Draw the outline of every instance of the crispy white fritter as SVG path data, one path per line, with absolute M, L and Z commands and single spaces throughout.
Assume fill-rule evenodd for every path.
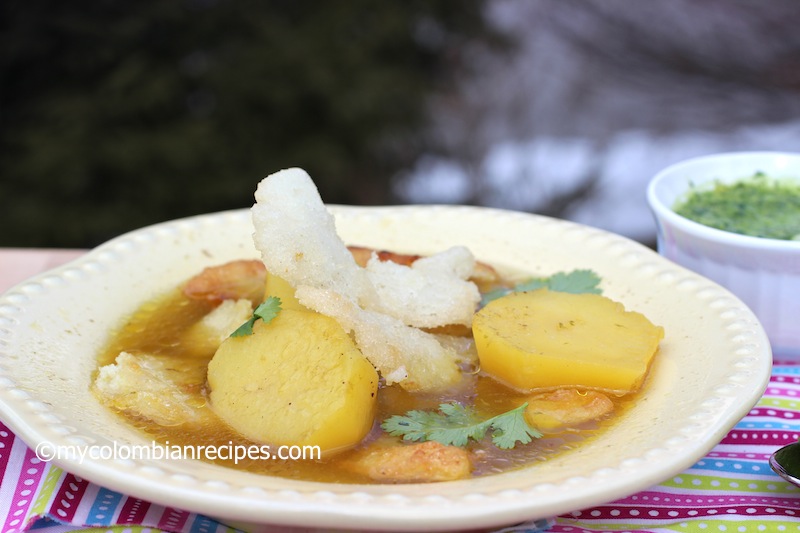
M 360 349 L 389 383 L 398 382 L 408 390 L 429 390 L 449 385 L 459 379 L 458 354 L 421 328 L 433 328 L 453 324 L 469 325 L 480 298 L 477 287 L 468 280 L 475 270 L 475 259 L 466 248 L 459 247 L 416 261 L 410 266 L 370 260 L 365 268 L 361 268 L 336 232 L 334 219 L 325 207 L 311 178 L 301 169 L 287 169 L 269 176 L 258 185 L 252 213 L 255 230 L 254 241 L 268 270 L 292 285 L 300 302 L 308 308 L 335 318 L 346 330 L 353 332 Z
M 133 416 L 143 418 L 164 426 L 172 426 L 198 420 L 201 415 L 191 392 L 202 385 L 205 379 L 204 373 L 187 371 L 187 366 L 172 358 L 143 354 L 134 355 L 122 351 L 113 363 L 100 368 L 93 387 L 95 393 L 100 400 L 112 408 Z
M 188 329 L 182 339 L 183 346 L 191 355 L 211 357 L 223 341 L 241 325 L 251 317 L 253 312 L 253 305 L 249 299 L 242 298 L 237 300 L 229 299 L 225 300 Z
M 372 258 L 366 265 L 368 277 L 378 293 L 377 310 L 401 320 L 404 324 L 420 328 L 431 328 L 454 324 L 470 326 L 480 295 L 476 285 L 468 280 L 475 267 L 475 259 L 466 247 L 453 247 L 443 252 L 418 259 L 408 266 Z
M 462 377 L 457 364 L 459 354 L 440 343 L 435 335 L 406 325 L 391 316 L 362 308 L 339 293 L 300 285 L 295 293 L 301 303 L 321 313 L 335 318 L 344 329 L 353 333 L 357 346 L 382 375 L 387 384 L 398 383 L 408 390 L 431 390 L 457 382 Z

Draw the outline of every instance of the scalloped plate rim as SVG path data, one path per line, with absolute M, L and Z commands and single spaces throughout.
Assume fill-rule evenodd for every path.
M 277 480 L 279 489 L 259 487 L 253 474 L 232 474 L 246 488 L 231 486 L 228 468 L 202 466 L 203 483 L 195 485 L 185 480 L 179 463 L 142 462 L 134 465 L 104 461 L 55 461 L 60 467 L 112 489 L 162 504 L 176 506 L 247 527 L 254 524 L 428 530 L 501 526 L 524 520 L 544 518 L 612 500 L 644 489 L 677 474 L 707 453 L 759 399 L 769 379 L 771 360 L 765 334 L 749 310 L 723 288 L 664 259 L 644 246 L 617 235 L 571 222 L 513 211 L 465 206 L 418 206 L 362 207 L 330 205 L 338 222 L 364 218 L 386 224 L 363 230 L 379 241 L 386 231 L 400 231 L 392 239 L 403 241 L 403 228 L 390 228 L 411 221 L 424 225 L 429 217 L 438 217 L 448 223 L 445 241 L 462 232 L 452 226 L 463 220 L 508 228 L 512 239 L 515 224 L 557 232 L 601 246 L 638 267 L 645 265 L 658 271 L 650 276 L 673 288 L 670 284 L 685 284 L 698 294 L 704 291 L 710 301 L 724 303 L 738 325 L 750 336 L 742 346 L 752 346 L 735 362 L 747 375 L 747 380 L 719 382 L 720 394 L 717 404 L 706 409 L 711 424 L 704 429 L 675 436 L 661 448 L 641 450 L 642 454 L 591 470 L 586 477 L 572 476 L 557 483 L 521 482 L 527 471 L 489 477 L 501 482 L 463 482 L 401 486 L 348 486 Z M 7 381 L 16 375 L 4 362 L 14 344 L 15 314 L 25 308 L 26 298 L 35 300 L 42 295 L 30 287 L 44 286 L 42 293 L 46 294 L 48 279 L 54 292 L 95 277 L 109 276 L 119 255 L 147 253 L 147 245 L 172 238 L 186 241 L 185 232 L 202 232 L 226 222 L 247 225 L 247 209 L 243 209 L 190 217 L 156 224 L 121 235 L 65 265 L 40 274 L 9 289 L 0 298 L 0 342 L 0 356 L 2 384 L 0 388 L 0 414 L 12 430 L 29 444 L 46 439 L 68 443 L 42 421 L 22 417 L 38 397 L 15 397 Z M 651 456 L 668 456 L 660 467 L 641 470 L 642 464 Z M 503 483 L 506 478 L 513 480 L 506 489 Z M 456 488 L 454 497 L 448 495 L 450 488 Z M 474 491 L 466 485 L 480 486 Z

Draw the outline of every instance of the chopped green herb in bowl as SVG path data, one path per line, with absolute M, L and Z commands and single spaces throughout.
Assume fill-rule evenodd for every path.
M 789 180 L 776 180 L 760 172 L 750 177 L 730 183 L 713 182 L 711 187 L 700 187 L 692 184 L 688 197 L 676 205 L 674 212 L 689 219 L 707 226 L 726 231 L 757 237 L 785 240 L 800 240 L 800 182 Z

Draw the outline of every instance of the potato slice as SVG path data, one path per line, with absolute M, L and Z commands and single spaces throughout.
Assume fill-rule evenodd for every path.
M 289 309 L 293 310 L 312 311 L 301 304 L 297 299 L 295 295 L 295 289 L 284 279 L 267 271 L 264 299 L 271 296 L 278 297 L 281 301 L 281 309 L 285 310 Z
M 621 393 L 636 391 L 641 385 L 664 334 L 663 328 L 654 325 L 640 313 L 626 311 L 621 304 L 603 296 L 594 294 L 573 294 L 540 289 L 535 291 L 509 294 L 490 303 L 476 314 L 473 324 L 473 332 L 482 370 L 515 388 L 526 390 L 542 388 L 572 387 L 601 389 Z
M 268 324 L 258 320 L 252 335 L 230 338 L 223 342 L 208 366 L 208 380 L 211 406 L 218 416 L 239 433 L 255 442 L 273 445 L 318 445 L 323 453 L 345 449 L 358 443 L 371 430 L 375 410 L 378 379 L 375 369 L 364 357 L 349 337 L 334 319 L 313 312 L 283 310 Z

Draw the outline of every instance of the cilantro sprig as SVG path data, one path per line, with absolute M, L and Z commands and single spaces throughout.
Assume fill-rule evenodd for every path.
M 399 436 L 408 441 L 436 441 L 442 444 L 463 447 L 471 440 L 481 440 L 490 429 L 492 441 L 498 448 L 507 449 L 514 448 L 517 442 L 524 444 L 529 443 L 534 438 L 541 438 L 542 434 L 526 422 L 524 414 L 527 403 L 509 411 L 485 420 L 478 420 L 473 410 L 455 402 L 441 404 L 437 411 L 412 410 L 403 415 L 395 415 L 385 420 L 381 425 L 382 429 L 393 436 Z
M 253 328 L 256 321 L 260 318 L 264 323 L 268 323 L 277 316 L 281 309 L 281 301 L 279 297 L 270 296 L 255 309 L 251 318 L 236 329 L 230 336 L 235 337 L 247 336 L 253 334 Z
M 560 272 L 548 277 L 532 278 L 521 282 L 509 289 L 505 288 L 490 291 L 482 296 L 481 307 L 494 300 L 513 292 L 519 292 L 530 291 L 542 288 L 546 288 L 553 291 L 564 292 L 576 294 L 587 293 L 598 294 L 602 292 L 599 286 L 601 279 L 594 271 L 586 269 L 577 269 L 570 272 Z

